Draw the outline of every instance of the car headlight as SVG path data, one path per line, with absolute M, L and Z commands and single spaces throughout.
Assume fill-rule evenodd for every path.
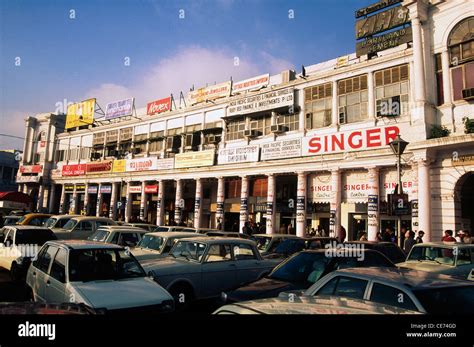
M 226 302 L 228 297 L 226 293 L 224 292 L 222 292 L 220 298 L 222 302 Z

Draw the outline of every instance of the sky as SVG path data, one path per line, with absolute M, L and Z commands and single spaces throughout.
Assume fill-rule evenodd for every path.
M 169 96 L 171 92 L 178 99 L 181 90 L 185 96 L 192 86 L 199 87 L 232 79 L 236 81 L 265 73 L 276 74 L 288 68 L 301 72 L 301 65 L 311 65 L 355 52 L 354 11 L 377 1 L 372 0 L 84 0 L 0 0 L 0 133 L 24 137 L 24 119 L 37 113 L 65 111 L 69 102 L 77 102 L 94 96 L 103 110 L 108 102 L 135 96 L 136 107 L 145 107 L 147 102 Z M 0 136 L 0 149 L 23 149 L 23 140 Z

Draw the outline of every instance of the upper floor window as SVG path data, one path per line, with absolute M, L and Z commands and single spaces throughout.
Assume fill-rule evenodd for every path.
M 407 64 L 389 68 L 375 72 L 376 115 L 380 117 L 387 116 L 397 116 L 408 113 L 409 85 L 409 68 Z
M 342 124 L 362 121 L 368 118 L 368 96 L 367 75 L 358 76 L 338 81 L 339 114 L 339 123 Z
M 332 103 L 332 86 L 330 82 L 316 86 L 310 87 L 304 89 L 305 95 L 305 128 L 310 129 L 325 127 L 331 125 Z
M 253 130 L 256 131 L 259 136 L 262 135 L 267 135 L 271 133 L 271 115 L 264 115 L 266 116 L 262 116 L 251 118 L 250 117 L 249 124 L 249 130 Z
M 438 106 L 444 104 L 444 99 L 443 80 L 442 61 L 441 54 L 435 54 L 435 75 L 436 79 L 437 95 L 437 104 Z
M 232 120 L 228 122 L 227 127 L 226 140 L 228 141 L 242 139 L 244 138 L 245 124 L 245 118 L 241 118 L 236 120 Z
M 473 94 L 468 91 L 463 96 L 463 90 L 474 88 L 474 17 L 470 17 L 463 20 L 454 27 L 448 38 L 448 45 L 450 53 L 451 73 L 453 92 L 453 100 L 461 100 L 471 96 Z
M 293 131 L 298 130 L 299 126 L 299 115 L 295 113 L 291 114 L 283 115 L 277 115 L 275 120 L 275 124 L 278 125 L 282 125 L 286 127 L 288 132 L 289 131 Z

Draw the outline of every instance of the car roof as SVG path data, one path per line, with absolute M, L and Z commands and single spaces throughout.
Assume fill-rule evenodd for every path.
M 112 249 L 123 249 L 123 247 L 115 244 L 111 244 L 100 242 L 85 240 L 55 240 L 53 241 L 48 241 L 47 244 L 53 244 L 66 247 L 72 249 L 105 249 L 103 248 Z
M 25 218 L 28 217 L 51 217 L 52 215 L 53 214 L 39 213 L 27 213 L 29 214 L 24 214 Z
M 377 280 L 381 282 L 392 282 L 396 284 L 402 284 L 413 289 L 430 289 L 442 287 L 447 287 L 455 285 L 460 286 L 474 286 L 474 282 L 459 279 L 455 277 L 433 273 L 414 270 L 411 269 L 395 268 L 367 267 L 365 268 L 352 268 L 337 270 L 332 274 L 344 276 L 354 277 L 354 275 L 370 280 Z
M 369 245 L 373 245 L 375 246 L 380 245 L 385 246 L 383 245 L 388 245 L 399 246 L 395 244 L 396 243 L 385 241 L 367 241 L 354 240 L 350 241 L 346 241 L 343 243 L 352 244 L 358 244 Z
M 49 217 L 54 218 L 60 219 L 63 218 L 67 218 L 80 217 L 80 215 L 75 215 L 64 214 L 60 215 L 52 215 Z
M 193 232 L 173 231 L 169 232 L 146 232 L 146 235 L 161 237 L 168 237 L 166 238 L 174 237 L 187 236 L 195 238 L 196 236 L 197 235 Z
M 428 242 L 414 245 L 414 247 L 421 247 L 425 246 L 432 247 L 453 248 L 473 248 L 474 244 L 468 244 L 457 242 L 444 242 L 440 241 L 438 242 Z
M 8 228 L 13 228 L 19 230 L 50 230 L 49 228 L 40 226 L 21 225 L 16 225 L 16 224 L 14 225 L 8 225 L 3 227 Z
M 15 215 L 5 215 L 7 216 L 2 216 L 3 219 L 8 219 L 6 218 L 15 219 L 19 219 L 23 216 Z
M 185 241 L 208 243 L 209 244 L 217 244 L 233 242 L 238 243 L 245 243 L 251 245 L 255 245 L 254 241 L 249 240 L 240 238 L 226 237 L 216 237 L 202 236 L 198 236 L 196 237 L 186 238 Z
M 145 229 L 129 225 L 105 225 L 97 228 L 97 230 L 105 230 L 103 229 L 110 230 L 127 230 L 143 232 L 148 232 Z
M 76 216 L 72 218 L 70 218 L 78 221 L 81 220 L 104 220 L 111 221 L 111 219 L 107 217 L 103 217 L 87 216 Z
M 288 234 L 252 234 L 253 237 L 261 237 L 278 238 L 284 237 L 291 238 L 300 238 L 296 235 Z

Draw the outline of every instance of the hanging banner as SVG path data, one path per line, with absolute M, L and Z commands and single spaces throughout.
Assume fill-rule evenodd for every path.
M 113 102 L 106 105 L 105 116 L 105 120 L 108 120 L 132 115 L 134 103 L 134 98 L 132 97 L 133 98 L 129 98 Z
M 227 164 L 247 162 L 257 162 L 259 159 L 259 145 L 252 145 L 250 146 L 220 149 L 218 156 L 218 164 Z
M 78 103 L 72 104 L 67 107 L 66 120 L 65 128 L 68 129 L 76 127 L 93 124 L 94 120 L 94 116 L 96 100 L 97 99 L 93 98 Z
M 171 110 L 171 97 L 168 97 L 154 101 L 151 102 L 147 104 L 147 115 L 152 115 L 166 112 Z

